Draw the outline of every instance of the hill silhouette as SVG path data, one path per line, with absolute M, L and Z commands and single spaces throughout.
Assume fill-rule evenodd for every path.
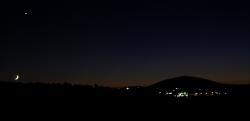
M 187 76 L 180 76 L 182 77 L 178 77 L 164 80 L 150 86 L 148 87 L 155 88 L 173 88 L 177 87 L 182 88 L 202 88 L 217 87 L 221 87 L 223 84 L 213 81 L 210 80 L 197 77 Z

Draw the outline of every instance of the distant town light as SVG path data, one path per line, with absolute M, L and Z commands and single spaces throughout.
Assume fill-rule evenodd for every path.
M 174 93 L 170 92 L 166 92 L 166 95 L 172 95 Z
M 129 86 L 128 88 L 127 86 L 126 90 L 130 90 Z
M 176 97 L 188 97 L 188 93 L 186 92 L 181 92 L 177 94 Z

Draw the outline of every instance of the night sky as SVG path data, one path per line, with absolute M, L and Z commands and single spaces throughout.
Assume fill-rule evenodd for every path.
M 2 29 L 4 31 L 1 35 L 0 53 L 1 57 L 0 70 L 0 80 L 13 81 L 13 76 L 17 74 L 21 77 L 19 81 L 26 82 L 64 82 L 86 84 L 95 84 L 111 86 L 130 85 L 146 85 L 158 82 L 164 79 L 185 75 L 201 77 L 225 83 L 250 83 L 250 3 L 238 1 L 200 0 L 99 0 L 83 0 L 79 1 L 69 0 L 9 0 L 5 8 L 2 18 L 7 18 L 7 22 L 2 22 Z

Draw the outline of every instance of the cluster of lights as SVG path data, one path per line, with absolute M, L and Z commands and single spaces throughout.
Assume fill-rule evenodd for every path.
M 162 91 L 164 90 L 158 91 L 159 96 L 160 95 L 165 96 L 173 96 L 179 98 L 183 97 L 196 96 L 215 96 L 224 95 L 228 95 L 229 93 L 225 91 L 226 92 L 222 91 L 205 91 L 203 90 L 202 92 L 202 89 L 200 89 L 194 92 L 192 91 L 193 92 L 182 91 L 184 90 L 177 88 L 175 88 L 170 91 Z
M 197 97 L 212 96 L 220 96 L 227 95 L 229 94 L 227 90 L 223 90 L 209 89 L 198 89 L 188 90 L 180 88 L 174 88 L 166 90 L 167 89 L 159 89 L 158 87 L 157 92 L 159 96 L 165 96 L 179 98 Z M 138 87 L 126 87 L 124 88 L 120 88 L 125 91 L 123 92 L 126 93 L 133 94 L 133 89 L 136 88 L 140 88 Z
M 192 96 L 213 96 L 224 95 L 228 95 L 228 93 L 226 92 L 222 93 L 224 92 L 197 92 L 189 94 Z
M 188 92 L 182 92 L 176 93 L 170 92 L 166 92 L 165 95 L 177 97 L 179 98 L 180 97 L 188 97 L 189 96 Z M 162 92 L 161 91 L 158 92 L 161 96 Z
M 179 98 L 182 97 L 188 97 L 190 95 L 186 92 L 181 92 L 176 95 L 175 96 Z

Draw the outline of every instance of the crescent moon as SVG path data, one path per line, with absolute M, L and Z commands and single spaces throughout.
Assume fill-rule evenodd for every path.
M 20 76 L 18 75 L 16 75 L 15 79 L 16 81 L 19 80 Z

